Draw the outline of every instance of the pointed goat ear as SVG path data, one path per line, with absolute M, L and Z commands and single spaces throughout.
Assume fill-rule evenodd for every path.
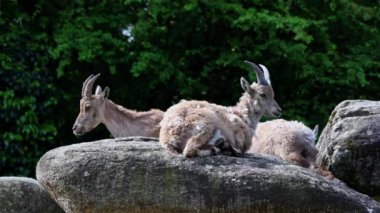
M 102 90 L 100 86 L 98 85 L 97 85 L 95 93 L 95 95 L 102 95 Z
M 254 91 L 251 87 L 248 81 L 243 77 L 241 77 L 240 81 L 242 89 L 250 95 L 252 96 L 256 93 Z
M 103 92 L 104 98 L 108 98 L 109 94 L 110 94 L 110 90 L 109 87 L 106 87 Z

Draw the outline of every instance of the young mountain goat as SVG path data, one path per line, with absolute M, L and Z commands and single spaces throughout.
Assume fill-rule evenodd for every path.
M 257 124 L 256 132 L 252 139 L 252 144 L 247 153 L 257 153 L 273 155 L 296 165 L 308 168 L 321 175 L 329 179 L 333 179 L 335 177 L 330 172 L 319 167 L 316 163 L 316 158 L 318 151 L 314 143 L 318 132 L 318 125 L 312 130 L 304 125 L 303 123 L 296 121 L 288 121 L 281 119 L 277 119 Z
M 296 121 L 288 121 L 281 119 L 277 119 L 257 124 L 256 132 L 252 139 L 252 144 L 248 152 L 253 153 L 257 153 L 273 155 L 297 165 L 307 168 L 311 168 L 313 169 L 317 167 L 315 162 L 318 151 L 314 143 L 318 132 L 318 125 L 312 130 L 304 125 L 303 123 Z
M 90 131 L 102 122 L 105 125 L 113 137 L 142 136 L 153 137 L 159 137 L 159 123 L 162 119 L 163 115 L 162 111 L 154 109 L 146 112 L 139 112 L 126 109 L 123 107 L 114 103 L 108 99 L 110 89 L 107 87 L 102 91 L 101 87 L 97 86 L 95 94 L 92 93 L 93 84 L 100 74 L 94 76 L 92 75 L 87 78 L 83 84 L 82 93 L 82 98 L 80 101 L 80 112 L 73 126 L 73 133 L 78 136 L 82 135 Z
M 270 84 L 269 73 L 265 66 L 245 61 L 252 66 L 256 73 L 258 82 L 251 85 L 242 77 L 241 80 L 241 86 L 245 92 L 236 106 L 226 107 L 202 101 L 183 101 L 171 107 L 165 112 L 164 117 L 160 124 L 161 128 L 159 140 L 162 146 L 172 152 L 177 154 L 182 153 L 187 157 L 202 156 L 207 156 L 218 153 L 220 150 L 230 152 L 237 156 L 241 155 L 251 146 L 251 139 L 255 130 L 256 126 L 262 115 L 273 116 L 281 116 L 281 108 L 274 99 L 274 93 Z

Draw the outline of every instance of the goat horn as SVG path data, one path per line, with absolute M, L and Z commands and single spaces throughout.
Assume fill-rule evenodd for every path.
M 84 92 L 86 87 L 86 86 L 88 82 L 94 75 L 90 75 L 83 83 L 81 95 L 82 95 L 83 98 L 85 94 Z
M 83 88 L 82 97 L 90 97 L 92 95 L 92 91 L 93 85 L 96 80 L 100 75 L 100 73 L 94 76 L 92 74 L 84 83 Z
M 257 78 L 258 84 L 265 85 L 269 85 L 269 84 L 265 78 L 264 73 L 264 72 L 261 67 L 254 63 L 247 60 L 246 60 L 243 62 L 250 64 L 255 71 Z

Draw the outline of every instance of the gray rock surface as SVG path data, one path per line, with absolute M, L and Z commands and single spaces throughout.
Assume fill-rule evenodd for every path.
M 323 167 L 330 170 L 336 177 L 342 180 L 355 189 L 364 193 L 372 195 L 380 195 L 380 101 L 349 100 L 343 102 L 336 106 L 332 113 L 326 126 L 322 132 L 317 145 L 319 152 L 317 163 Z
M 347 187 L 339 181 L 329 181 L 318 175 L 304 168 L 289 164 L 274 157 L 261 155 L 248 155 L 242 158 L 223 156 L 201 157 L 190 159 L 174 155 L 162 149 L 156 141 L 146 141 L 136 138 L 119 138 L 76 144 L 55 149 L 48 152 L 39 160 L 37 167 L 37 179 L 66 212 L 153 212 L 273 212 L 380 212 L 380 204 L 366 196 Z
M 42 213 L 40 212 L 49 213 L 59 213 L 63 211 L 40 185 L 36 180 L 30 178 L 18 177 L 0 177 L 0 212 L 9 213 Z

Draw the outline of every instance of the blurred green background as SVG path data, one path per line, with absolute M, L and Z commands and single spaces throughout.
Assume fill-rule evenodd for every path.
M 255 76 L 251 69 L 243 60 L 249 60 L 264 64 L 269 68 L 276 97 L 284 112 L 283 118 L 303 121 L 310 126 L 326 124 L 329 114 L 338 103 L 347 99 L 379 99 L 380 83 L 380 14 L 379 1 L 332 0 L 310 1 L 299 0 L 255 1 L 190 0 L 186 1 L 160 0 L 149 1 L 133 0 L 118 1 L 32 0 L 24 1 L 6 0 L 0 2 L 0 132 L 0 176 L 7 175 L 34 176 L 36 162 L 48 150 L 59 146 L 111 137 L 104 126 L 100 126 L 90 133 L 79 139 L 72 134 L 71 127 L 78 113 L 82 82 L 91 74 L 102 73 L 96 84 L 111 87 L 110 99 L 130 109 L 145 110 L 155 107 L 164 110 L 181 99 L 202 99 L 222 105 L 234 105 L 242 92 L 239 82 L 241 75 L 255 81 Z

